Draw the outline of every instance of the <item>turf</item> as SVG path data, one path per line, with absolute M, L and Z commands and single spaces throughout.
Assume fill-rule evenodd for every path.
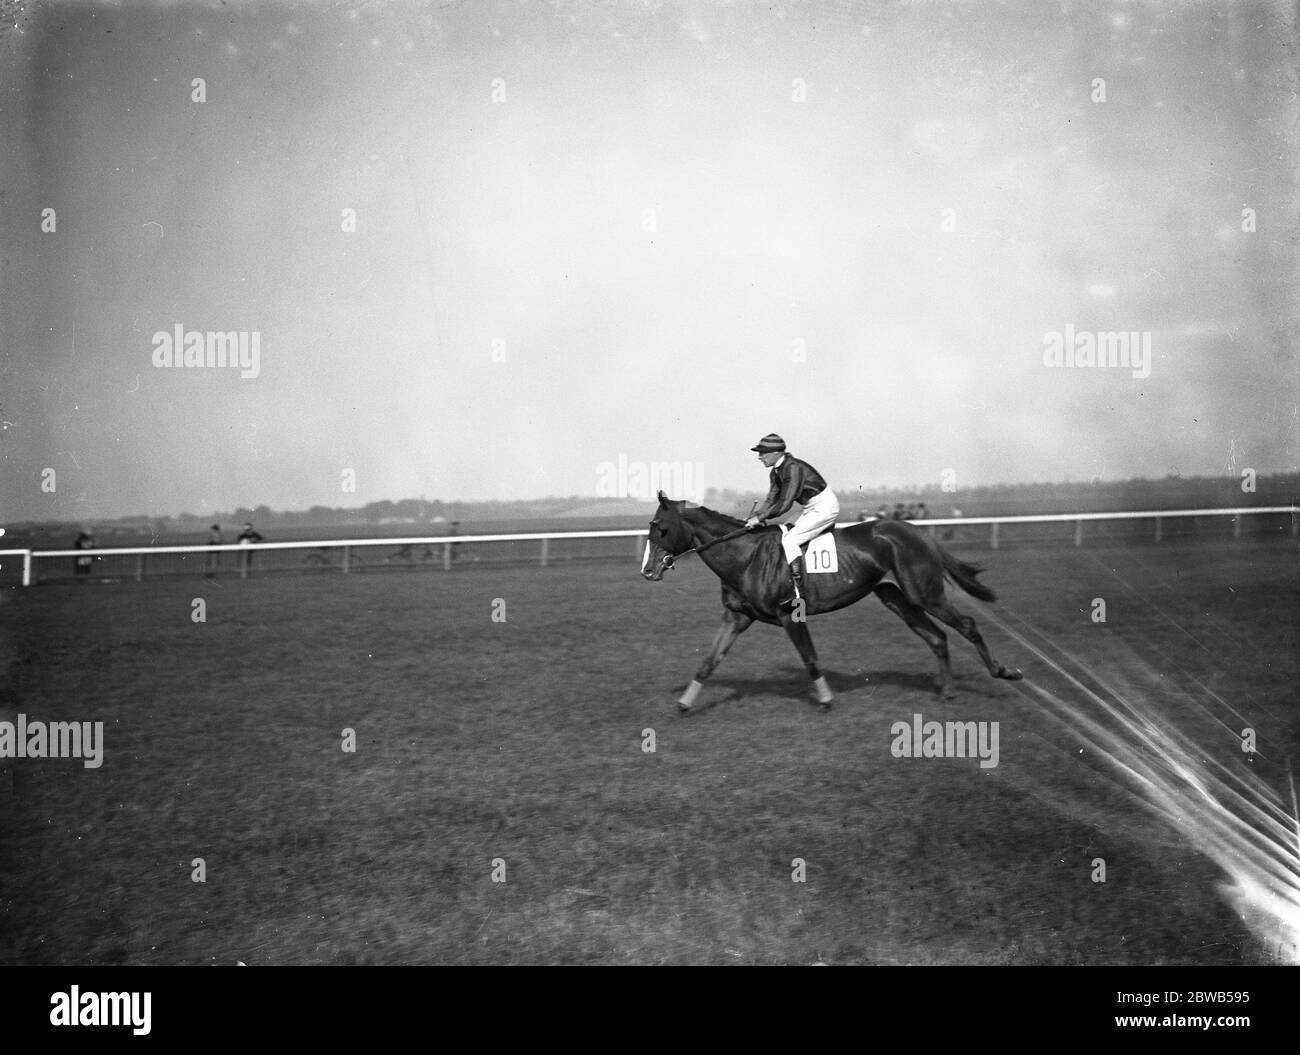
M 657 586 L 639 581 L 633 562 L 550 568 L 481 566 L 375 574 L 54 585 L 4 591 L 0 613 L 10 644 L 6 708 L 37 719 L 105 722 L 105 764 L 21 759 L 0 796 L 0 962 L 73 964 L 734 963 L 1219 964 L 1272 962 L 1268 941 L 1249 929 L 1216 890 L 1222 874 L 1043 712 L 1027 685 L 1045 686 L 1086 710 L 1088 698 L 1002 629 L 1065 652 L 1078 669 L 1140 687 L 1141 698 L 1232 766 L 1251 766 L 1277 788 L 1297 744 L 1297 586 L 1294 547 L 1283 540 L 1009 550 L 982 554 L 1000 605 L 968 603 L 998 658 L 1026 670 L 1022 685 L 990 680 L 967 645 L 950 634 L 960 696 L 940 701 L 930 651 L 874 599 L 809 624 L 837 701 L 831 714 L 816 712 L 798 656 L 779 629 L 757 626 L 742 637 L 706 689 L 701 713 L 681 718 L 672 702 L 710 641 L 719 613 L 717 579 L 690 560 Z M 1000 764 L 982 769 L 974 759 L 895 759 L 890 726 L 919 712 L 927 719 L 999 722 Z M 1214 692 L 1260 729 L 1261 757 L 1245 760 L 1235 739 L 1194 705 Z M 1091 620 L 1096 597 L 1107 601 L 1107 622 Z M 1092 881 L 1095 858 L 1106 860 L 1106 883 Z M 206 622 L 192 621 L 194 598 L 206 602 Z M 356 751 L 342 751 L 344 729 L 355 730 Z M 807 881 L 791 881 L 799 858 Z

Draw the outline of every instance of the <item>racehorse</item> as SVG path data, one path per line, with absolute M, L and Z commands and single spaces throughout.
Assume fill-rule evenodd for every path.
M 992 677 L 1019 681 L 1022 671 L 1004 666 L 992 657 L 972 618 L 954 609 L 944 594 L 945 575 L 972 596 L 989 603 L 997 599 L 994 591 L 976 580 L 982 568 L 958 560 L 924 532 L 905 521 L 875 520 L 835 530 L 839 573 L 805 573 L 804 597 L 790 605 L 789 571 L 776 526 L 748 530 L 740 520 L 697 505 L 671 500 L 660 490 L 658 511 L 651 523 L 640 572 L 647 581 L 660 581 L 679 556 L 692 551 L 722 580 L 723 618 L 710 650 L 677 703 L 683 712 L 691 710 L 703 686 L 739 636 L 756 621 L 784 627 L 812 679 L 815 697 L 822 710 L 829 710 L 834 697 L 820 669 L 806 620 L 808 616 L 836 611 L 873 593 L 930 647 L 939 664 L 938 690 L 945 699 L 955 696 L 946 635 L 931 616 L 955 629 L 975 646 Z

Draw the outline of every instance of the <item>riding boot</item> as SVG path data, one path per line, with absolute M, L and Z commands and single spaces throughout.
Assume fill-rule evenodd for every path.
M 804 559 L 802 554 L 789 564 L 793 583 L 794 593 L 788 603 L 792 606 L 796 605 L 803 597 L 805 586 L 803 577 L 804 565 Z

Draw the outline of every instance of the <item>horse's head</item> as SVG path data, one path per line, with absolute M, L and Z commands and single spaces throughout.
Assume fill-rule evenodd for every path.
M 660 581 L 665 571 L 672 568 L 675 557 L 692 548 L 690 532 L 681 515 L 682 502 L 669 500 L 663 491 L 658 491 L 659 507 L 649 526 L 648 537 L 641 568 L 642 577 L 650 581 Z

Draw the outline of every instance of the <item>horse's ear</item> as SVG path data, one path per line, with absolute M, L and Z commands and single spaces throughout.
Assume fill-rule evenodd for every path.
M 668 508 L 669 502 L 665 492 L 662 489 L 657 492 L 660 508 Z

